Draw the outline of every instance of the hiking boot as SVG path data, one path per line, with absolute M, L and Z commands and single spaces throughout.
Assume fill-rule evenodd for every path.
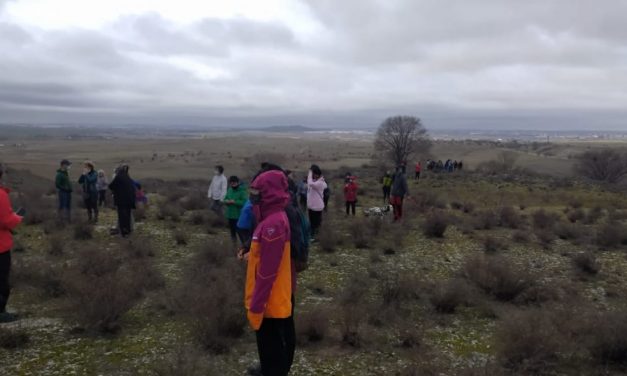
M 16 321 L 19 319 L 17 315 L 12 313 L 6 312 L 2 312 L 4 313 L 0 313 L 0 323 L 8 323 Z
M 247 370 L 247 375 L 252 376 L 263 376 L 262 372 L 261 371 L 261 366 L 259 365 L 253 365 L 255 366 L 250 366 Z

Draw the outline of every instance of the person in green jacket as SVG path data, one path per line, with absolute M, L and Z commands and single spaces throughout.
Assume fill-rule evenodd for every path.
M 71 207 L 72 185 L 69 176 L 69 170 L 72 163 L 66 159 L 65 159 L 60 162 L 60 167 L 57 171 L 55 179 L 55 184 L 58 194 L 58 215 L 60 220 L 66 220 L 67 222 L 71 222 Z
M 234 243 L 236 243 L 238 234 L 237 227 L 237 223 L 240 216 L 241 210 L 248 197 L 246 189 L 240 183 L 238 176 L 231 176 L 228 181 L 230 184 L 223 202 L 226 206 L 226 213 L 225 217 L 227 218 L 229 225 L 231 238 Z M 241 237 L 240 241 L 244 241 Z

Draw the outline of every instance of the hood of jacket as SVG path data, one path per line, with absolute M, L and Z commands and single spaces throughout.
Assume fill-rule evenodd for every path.
M 259 175 L 251 184 L 251 188 L 258 190 L 260 194 L 259 212 L 261 216 L 261 220 L 276 212 L 284 210 L 290 199 L 290 195 L 288 191 L 288 179 L 282 171 L 268 171 Z

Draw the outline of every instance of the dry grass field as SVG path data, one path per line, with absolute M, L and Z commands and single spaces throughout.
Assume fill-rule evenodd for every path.
M 573 156 L 590 148 L 606 146 L 592 143 L 525 145 L 499 145 L 487 142 L 438 141 L 431 152 L 436 159 L 462 159 L 469 170 L 450 174 L 425 174 L 420 182 L 410 181 L 411 198 L 406 203 L 407 215 L 402 223 L 365 218 L 360 209 L 382 205 L 377 170 L 370 159 L 372 144 L 368 137 L 340 138 L 321 135 L 267 135 L 245 133 L 173 138 L 8 140 L 0 150 L 0 159 L 9 165 L 8 185 L 15 185 L 14 203 L 29 208 L 29 217 L 15 236 L 12 310 L 19 312 L 22 320 L 0 326 L 0 375 L 241 375 L 257 360 L 253 335 L 247 328 L 242 303 L 244 266 L 236 260 L 223 223 L 209 213 L 204 197 L 213 164 L 224 164 L 228 174 L 249 175 L 263 155 L 281 159 L 283 165 L 301 173 L 314 161 L 324 169 L 334 192 L 318 242 L 312 247 L 310 268 L 299 276 L 296 304 L 298 343 L 293 375 L 621 375 L 627 372 L 627 201 L 624 188 L 595 185 L 573 177 Z M 62 157 L 78 162 L 88 158 L 110 171 L 120 160 L 131 163 L 131 174 L 145 182 L 151 205 L 136 215 L 136 233 L 130 241 L 108 235 L 115 222 L 114 210 L 105 209 L 98 226 L 83 225 L 81 208 L 75 207 L 76 224 L 62 228 L 54 220 L 54 195 L 50 195 L 51 177 Z M 341 177 L 349 168 L 361 185 L 357 218 L 347 218 L 342 211 Z M 498 158 L 503 151 L 518 153 L 515 170 L 489 174 L 476 167 Z

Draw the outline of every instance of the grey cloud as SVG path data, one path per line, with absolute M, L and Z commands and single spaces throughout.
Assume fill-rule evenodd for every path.
M 241 125 L 283 123 L 314 125 L 375 125 L 387 114 L 408 112 L 424 117 L 432 127 L 473 125 L 546 126 L 544 121 L 568 125 L 579 124 L 571 119 L 598 117 L 598 126 L 618 127 L 622 118 L 613 112 L 627 107 L 627 50 L 622 46 L 627 32 L 622 16 L 627 13 L 627 2 L 608 0 L 602 5 L 564 0 L 515 2 L 498 0 L 452 1 L 303 0 L 320 29 L 308 34 L 280 22 L 207 18 L 186 24 L 177 23 L 157 13 L 127 15 L 99 29 L 44 30 L 0 19 L 0 120 L 63 122 L 168 123 L 209 125 L 232 124 Z M 569 116 L 583 110 L 593 115 Z M 6 0 L 0 0 L 0 11 Z

